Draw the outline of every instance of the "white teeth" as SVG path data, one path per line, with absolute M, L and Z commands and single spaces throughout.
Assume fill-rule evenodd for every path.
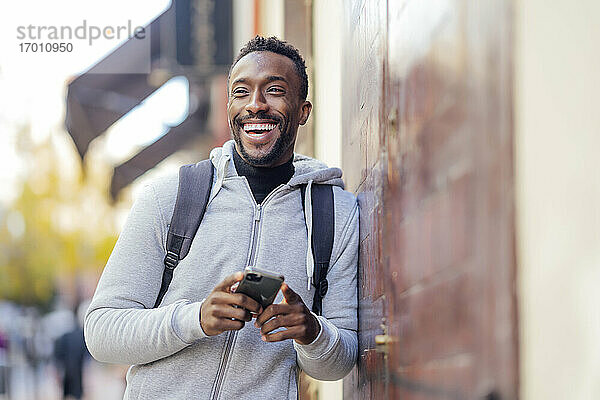
M 243 129 L 248 132 L 249 131 L 253 131 L 262 130 L 269 131 L 275 128 L 277 124 L 257 123 L 248 123 L 243 125 Z

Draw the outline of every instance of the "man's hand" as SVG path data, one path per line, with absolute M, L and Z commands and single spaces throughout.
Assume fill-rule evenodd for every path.
M 288 339 L 293 339 L 300 344 L 309 344 L 316 338 L 319 332 L 320 325 L 315 317 L 306 306 L 299 295 L 294 292 L 286 283 L 283 283 L 281 288 L 284 298 L 283 303 L 272 304 L 265 309 L 256 319 L 255 326 L 261 328 L 261 334 L 264 341 L 269 342 L 276 342 Z M 280 327 L 285 327 L 286 329 L 273 333 L 269 333 Z
M 229 330 L 239 330 L 243 328 L 245 323 L 252 319 L 252 313 L 258 314 L 262 309 L 259 303 L 244 294 L 231 292 L 231 286 L 243 279 L 243 272 L 237 272 L 227 277 L 215 287 L 211 293 L 202 304 L 200 320 L 201 326 L 206 335 L 213 336 Z M 234 307 L 238 306 L 242 308 Z

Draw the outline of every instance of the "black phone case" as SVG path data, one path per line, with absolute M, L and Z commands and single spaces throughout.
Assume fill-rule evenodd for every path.
M 284 281 L 266 276 L 261 275 L 261 279 L 259 282 L 247 280 L 245 276 L 237 288 L 235 293 L 242 293 L 247 295 L 257 301 L 264 309 L 271 304 L 272 304 L 283 282 Z

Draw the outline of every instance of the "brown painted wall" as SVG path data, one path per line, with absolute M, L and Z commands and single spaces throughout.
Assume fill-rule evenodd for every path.
M 357 191 L 361 205 L 360 312 L 360 363 L 345 384 L 345 398 L 366 399 L 398 398 L 407 399 L 516 399 L 518 386 L 517 319 L 516 315 L 512 139 L 512 98 L 511 1 L 484 1 L 352 0 L 345 5 L 343 93 L 343 165 L 349 189 Z M 383 335 L 388 344 L 375 345 L 376 335 Z

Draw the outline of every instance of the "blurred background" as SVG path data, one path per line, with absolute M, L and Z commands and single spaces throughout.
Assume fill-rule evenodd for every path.
M 0 399 L 62 399 L 64 377 L 82 371 L 82 389 L 69 380 L 74 399 L 121 399 L 127 367 L 95 363 L 84 351 L 79 322 L 138 190 L 150 179 L 206 157 L 211 149 L 230 139 L 225 112 L 227 71 L 238 50 L 255 34 L 279 36 L 296 46 L 307 61 L 310 99 L 315 107 L 308 124 L 301 128 L 296 150 L 343 168 L 347 189 L 357 194 L 361 207 L 361 240 L 359 274 L 359 361 L 353 372 L 341 382 L 320 382 L 301 377 L 302 399 L 600 399 L 600 162 L 600 116 L 593 98 L 600 90 L 600 26 L 595 21 L 600 5 L 596 0 L 567 1 L 513 0 L 468 2 L 456 0 L 145 0 L 115 1 L 25 0 L 8 4 L 0 15 L 0 390 Z

